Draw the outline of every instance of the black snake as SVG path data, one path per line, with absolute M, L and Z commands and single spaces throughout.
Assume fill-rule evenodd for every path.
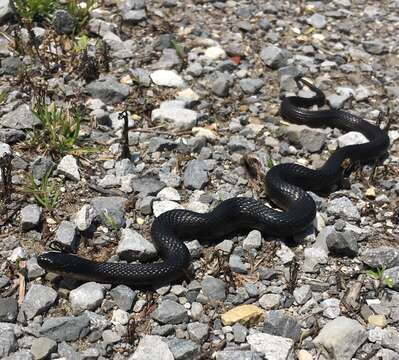
M 348 112 L 334 109 L 313 111 L 303 109 L 315 105 L 321 106 L 325 104 L 325 97 L 322 91 L 299 77 L 297 81 L 309 87 L 316 95 L 310 98 L 291 96 L 283 99 L 280 112 L 283 118 L 289 121 L 314 127 L 336 127 L 346 131 L 357 131 L 365 135 L 369 142 L 363 144 L 346 146 L 335 151 L 320 169 L 313 170 L 297 164 L 287 163 L 274 166 L 267 173 L 265 183 L 268 198 L 283 211 L 275 210 L 252 198 L 244 197 L 236 197 L 224 201 L 208 213 L 198 213 L 186 210 L 173 210 L 165 212 L 154 220 L 151 230 L 152 240 L 162 261 L 151 263 L 123 263 L 97 262 L 61 252 L 49 252 L 38 256 L 38 263 L 44 269 L 84 280 L 90 280 L 103 283 L 126 284 L 132 286 L 139 286 L 165 282 L 181 277 L 190 263 L 190 254 L 183 240 L 198 239 L 219 239 L 236 232 L 255 228 L 265 234 L 283 237 L 299 233 L 312 223 L 316 213 L 316 207 L 313 199 L 305 190 L 326 194 L 341 180 L 343 172 L 342 162 L 346 159 L 353 161 L 375 160 L 385 155 L 389 145 L 389 138 L 385 131 Z

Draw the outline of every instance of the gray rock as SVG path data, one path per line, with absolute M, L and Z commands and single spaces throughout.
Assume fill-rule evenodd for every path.
M 54 169 L 55 165 L 55 163 L 50 159 L 45 157 L 39 156 L 33 161 L 31 165 L 32 175 L 36 180 L 41 180 L 46 174 Z
M 161 190 L 165 187 L 165 184 L 156 177 L 147 176 L 143 176 L 143 177 L 134 178 L 132 181 L 132 186 L 134 190 L 134 192 L 139 193 L 140 193 L 141 197 L 147 196 L 150 195 L 155 195 Z
M 110 291 L 110 295 L 112 299 L 113 299 L 120 309 L 127 311 L 130 311 L 132 307 L 133 303 L 136 298 L 137 294 L 138 293 L 134 291 L 129 287 L 125 285 L 119 285 Z
M 57 345 L 56 341 L 53 340 L 45 337 L 41 337 L 34 340 L 31 347 L 31 352 L 35 359 L 40 360 L 48 358 L 50 354 L 54 353 L 57 349 Z
M 8 297 L 4 298 L 0 298 L 0 322 L 15 322 L 18 312 L 18 305 L 16 299 L 12 297 Z
M 147 17 L 146 11 L 144 9 L 141 9 L 137 10 L 132 10 L 122 13 L 122 16 L 123 20 L 132 24 L 137 24 L 142 21 L 146 19 Z
M 62 158 L 57 167 L 57 171 L 62 174 L 67 178 L 73 181 L 80 181 L 80 177 L 79 168 L 77 161 L 75 157 L 71 155 L 67 155 Z
M 11 5 L 11 1 L 9 0 L 0 0 L 0 24 L 2 24 L 12 16 L 13 12 Z
M 200 352 L 200 346 L 194 343 L 193 341 L 189 340 L 175 338 L 171 338 L 167 343 L 169 348 L 173 355 L 175 360 L 190 360 L 195 358 Z
M 388 278 L 392 279 L 392 289 L 399 291 L 399 266 L 398 266 L 385 270 L 383 273 L 384 278 L 388 277 Z
M 259 305 L 263 308 L 267 310 L 275 309 L 278 307 L 279 307 L 281 300 L 281 295 L 279 294 L 264 294 L 259 300 Z
M 389 246 L 382 246 L 372 249 L 368 249 L 363 252 L 361 256 L 361 260 L 367 265 L 373 268 L 379 268 L 383 267 L 387 269 L 391 268 L 395 266 L 399 266 L 399 251 L 397 248 Z
M 0 323 L 0 358 L 3 358 L 7 356 L 12 352 L 16 351 L 18 347 L 15 331 L 16 328 L 14 324 L 2 323 Z
M 220 97 L 224 97 L 228 96 L 231 85 L 231 80 L 229 76 L 223 73 L 218 72 L 214 75 L 213 75 L 210 81 L 211 91 L 216 95 Z
M 101 79 L 94 81 L 90 83 L 86 86 L 86 90 L 93 98 L 97 98 L 102 100 L 106 104 L 112 105 L 120 102 L 124 100 L 129 94 L 129 86 L 120 83 L 114 76 L 108 76 Z
M 392 350 L 398 353 L 399 353 L 399 333 L 395 327 L 389 326 L 385 329 L 384 329 L 382 338 L 381 342 L 382 346 L 383 346 Z
M 135 10 L 144 9 L 145 7 L 146 0 L 124 0 L 119 2 L 118 3 L 118 7 L 124 12 L 131 10 Z
M 381 55 L 387 52 L 388 51 L 383 40 L 377 39 L 375 40 L 362 42 L 362 43 L 364 50 L 370 54 L 375 55 Z
M 89 330 L 90 322 L 88 317 L 84 314 L 77 317 L 63 316 L 65 317 L 54 317 L 45 319 L 39 332 L 44 336 L 46 336 L 56 341 L 74 341 L 84 337 L 88 334 Z
M 11 145 L 19 142 L 25 140 L 26 136 L 25 132 L 21 130 L 3 128 L 5 129 L 0 129 L 0 142 L 3 142 Z
M 268 46 L 262 49 L 260 56 L 263 62 L 268 66 L 273 69 L 278 69 L 282 67 L 287 65 L 288 60 L 291 55 L 288 51 L 272 45 L 273 46 Z
M 122 259 L 130 262 L 134 260 L 138 260 L 145 261 L 149 260 L 153 258 L 158 254 L 153 244 L 147 240 L 140 234 L 134 230 L 130 229 L 122 229 L 121 239 L 118 245 L 117 252 L 118 256 Z
M 203 69 L 202 65 L 198 62 L 194 62 L 189 65 L 186 70 L 188 74 L 194 77 L 198 77 L 202 74 L 203 70 Z
M 65 359 L 70 360 L 82 360 L 82 358 L 80 354 L 75 350 L 75 348 L 65 342 L 61 342 L 58 346 L 58 352 L 59 356 Z
M 72 252 L 76 251 L 79 244 L 79 235 L 77 229 L 76 223 L 69 221 L 62 221 L 59 226 L 56 232 L 55 237 L 55 242 L 61 245 L 62 247 L 67 249 Z
M 236 343 L 243 343 L 246 341 L 246 337 L 248 334 L 248 329 L 244 326 L 238 322 L 232 326 L 233 330 L 234 340 Z
M 216 360 L 259 360 L 263 359 L 263 356 L 259 353 L 248 350 L 234 349 L 226 348 L 222 351 L 218 351 L 216 354 Z
M 360 214 L 358 210 L 351 200 L 346 197 L 339 197 L 331 200 L 329 206 L 327 207 L 327 211 L 329 215 L 333 215 L 339 218 L 347 220 L 360 220 Z
M 151 360 L 155 359 L 164 360 L 174 360 L 173 354 L 164 340 L 160 336 L 150 335 L 145 335 L 140 341 L 133 355 L 129 356 L 129 360 Z
M 236 254 L 232 254 L 229 259 L 229 266 L 232 272 L 240 273 L 244 274 L 247 273 L 247 267 L 245 263 L 244 264 L 240 256 Z
M 28 205 L 21 209 L 21 226 L 23 231 L 27 231 L 38 228 L 39 227 L 41 222 L 42 210 L 38 205 L 34 204 L 30 205 Z
M 13 353 L 7 357 L 4 358 L 4 360 L 32 360 L 34 359 L 31 353 L 27 351 L 21 350 L 23 351 L 18 351 L 14 353 Z
M 233 152 L 237 152 L 254 151 L 255 149 L 255 144 L 251 141 L 240 135 L 233 135 L 230 139 L 227 145 L 230 151 Z
M 247 340 L 251 347 L 251 350 L 261 353 L 266 359 L 281 360 L 293 360 L 294 358 L 293 352 L 294 342 L 290 339 L 278 336 L 262 333 L 255 333 L 247 336 Z
M 1 61 L 1 69 L 4 74 L 11 75 L 17 75 L 23 68 L 23 63 L 20 59 L 19 57 L 8 57 L 2 60 Z
M 57 297 L 57 292 L 49 287 L 37 284 L 33 284 L 29 289 L 20 308 L 20 312 L 25 319 L 29 320 L 33 318 L 37 315 L 41 314 L 48 310 L 55 301 Z
M 350 96 L 342 94 L 343 95 L 332 94 L 327 97 L 327 100 L 330 105 L 333 109 L 339 109 L 343 107 L 345 102 L 350 98 Z
M 39 119 L 30 109 L 28 105 L 22 104 L 14 110 L 2 116 L 0 120 L 0 124 L 2 127 L 6 127 L 15 129 L 20 130 L 27 130 L 31 129 L 35 127 L 41 123 Z
M 207 340 L 208 336 L 209 328 L 207 324 L 202 323 L 198 322 L 192 322 L 194 323 L 189 323 L 187 326 L 187 332 L 191 340 L 199 344 L 201 344 Z
M 154 109 L 151 114 L 152 121 L 164 121 L 170 124 L 174 129 L 181 130 L 191 130 L 195 126 L 197 122 L 198 116 L 197 112 L 193 110 L 181 108 L 161 108 L 159 109 Z
M 327 235 L 326 241 L 329 251 L 333 254 L 340 256 L 347 256 L 352 257 L 356 256 L 359 250 L 356 237 L 354 233 L 350 231 L 338 232 L 334 231 Z
M 120 228 L 125 225 L 124 213 L 126 212 L 124 210 L 127 199 L 123 197 L 111 196 L 113 197 L 96 197 L 92 199 L 90 204 L 94 210 L 95 219 L 100 222 L 107 226 L 110 226 L 109 222 L 111 221 L 113 227 Z
M 152 314 L 152 318 L 159 322 L 163 324 L 178 324 L 187 321 L 188 317 L 187 312 L 183 305 L 179 304 L 174 301 L 166 299 L 166 300 L 162 301 L 160 305 L 157 308 Z
M 102 334 L 103 341 L 105 345 L 115 344 L 121 340 L 121 336 L 119 334 L 112 330 L 104 330 Z
M 79 314 L 86 310 L 95 310 L 101 303 L 104 298 L 104 289 L 103 285 L 93 282 L 88 282 L 71 291 L 69 295 L 69 299 L 74 314 Z
M 252 230 L 243 241 L 243 248 L 246 249 L 258 249 L 261 247 L 262 243 L 262 237 L 261 233 L 257 230 Z
M 184 184 L 187 189 L 201 189 L 207 184 L 208 180 L 208 173 L 207 171 L 208 167 L 205 161 L 201 160 L 190 160 L 187 164 L 184 173 Z
M 367 340 L 367 332 L 357 321 L 341 316 L 340 316 L 326 324 L 322 329 L 317 337 L 313 341 L 316 347 L 320 349 L 323 355 L 327 358 L 333 358 L 345 360 L 351 360 L 357 349 Z
M 302 305 L 306 303 L 312 296 L 311 286 L 309 285 L 304 285 L 300 287 L 295 289 L 293 293 L 294 298 L 296 302 L 300 305 Z
M 263 332 L 273 335 L 281 336 L 285 338 L 289 338 L 296 342 L 300 339 L 301 331 L 301 327 L 296 319 L 286 314 L 282 311 L 276 311 L 272 310 L 274 311 L 269 311 L 265 317 Z
M 311 248 L 306 248 L 304 252 L 304 258 L 303 271 L 311 273 L 317 272 L 319 269 L 320 264 L 326 264 L 328 260 L 328 255 L 327 251 L 321 248 L 313 247 L 309 247 Z
M 330 298 L 325 300 L 320 304 L 323 311 L 323 316 L 324 316 L 330 319 L 334 319 L 338 317 L 341 313 L 340 308 L 340 299 Z
M 226 287 L 224 282 L 211 276 L 207 276 L 202 280 L 201 284 L 202 290 L 205 296 L 211 301 L 223 301 L 226 297 Z
M 65 10 L 56 10 L 53 14 L 52 21 L 53 27 L 54 25 L 55 31 L 59 34 L 71 34 L 74 32 L 77 25 L 77 20 Z
M 28 273 L 28 278 L 30 279 L 34 279 L 44 275 L 45 274 L 45 270 L 41 267 L 38 264 L 36 256 L 32 256 L 26 263 L 26 265 Z
M 301 132 L 300 142 L 303 148 L 307 150 L 308 152 L 313 153 L 320 152 L 324 145 L 326 140 L 326 134 L 325 132 L 312 129 L 303 129 Z
M 307 18 L 307 23 L 318 29 L 322 29 L 326 27 L 327 23 L 325 16 L 317 13 L 314 13 L 308 20 Z
M 151 79 L 156 85 L 160 86 L 171 87 L 175 87 L 180 88 L 185 86 L 185 82 L 177 72 L 172 70 L 157 70 L 150 74 Z
M 245 94 L 252 95 L 258 92 L 265 84 L 264 80 L 259 78 L 257 79 L 253 79 L 248 78 L 244 79 L 241 79 L 239 83 L 240 87 Z

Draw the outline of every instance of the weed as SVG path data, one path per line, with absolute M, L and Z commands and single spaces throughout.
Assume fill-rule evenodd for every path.
M 386 287 L 392 288 L 394 284 L 393 278 L 391 276 L 385 275 L 384 276 L 385 267 L 380 267 L 375 270 L 367 270 L 366 273 L 368 276 L 379 282 L 379 287 L 388 286 Z
M 14 0 L 15 9 L 20 17 L 29 21 L 37 21 L 45 19 L 50 17 L 53 12 L 56 8 L 59 1 L 55 0 Z
M 0 105 L 1 105 L 6 102 L 8 96 L 8 92 L 3 90 L 1 90 L 0 93 Z
M 56 158 L 61 157 L 78 149 L 76 143 L 80 128 L 81 118 L 80 114 L 73 114 L 67 109 L 61 108 L 57 108 L 54 102 L 49 105 L 45 104 L 41 99 L 34 107 L 33 111 L 40 121 L 43 128 L 40 129 L 35 129 L 31 134 L 30 139 L 31 145 L 42 149 L 45 153 L 49 153 L 52 157 Z
M 65 10 L 72 16 L 78 20 L 78 26 L 75 33 L 80 33 L 86 25 L 90 17 L 90 12 L 97 4 L 97 0 L 88 0 L 84 1 L 74 0 L 68 0 L 64 6 Z
M 112 215 L 105 208 L 105 211 L 101 213 L 104 223 L 105 226 L 111 230 L 116 231 L 118 227 L 117 226 L 116 222 Z
M 274 165 L 275 167 L 275 163 L 272 158 L 268 158 L 267 163 L 268 164 L 266 164 L 269 169 L 271 169 Z
M 30 173 L 28 180 L 28 185 L 24 188 L 24 192 L 33 196 L 38 204 L 43 207 L 50 212 L 54 209 L 58 202 L 60 194 L 59 188 L 55 182 L 50 180 L 51 172 L 53 171 L 49 170 L 42 179 L 39 185 L 36 184 L 35 180 Z

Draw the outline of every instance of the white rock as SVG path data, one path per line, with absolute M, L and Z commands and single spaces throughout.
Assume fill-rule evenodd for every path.
M 112 317 L 111 321 L 118 324 L 125 325 L 129 322 L 129 313 L 123 310 L 119 309 L 113 311 Z
M 57 171 L 60 173 L 64 174 L 65 176 L 71 180 L 76 181 L 80 181 L 80 176 L 78 164 L 76 159 L 71 155 L 65 155 L 67 156 L 63 157 L 57 167 Z
M 70 300 L 73 312 L 76 315 L 81 313 L 86 310 L 95 310 L 101 303 L 104 298 L 104 288 L 102 285 L 95 282 L 88 282 L 71 291 L 69 295 L 69 300 Z
M 196 125 L 198 116 L 197 112 L 189 109 L 173 108 L 165 108 L 161 109 L 153 109 L 151 116 L 152 121 L 164 121 L 169 122 L 172 126 L 178 130 L 190 130 Z
M 209 212 L 209 205 L 199 201 L 190 201 L 188 205 L 186 207 L 187 210 L 189 210 L 200 213 L 205 213 Z
M 184 207 L 177 203 L 173 201 L 167 200 L 164 200 L 160 201 L 154 201 L 153 204 L 153 212 L 155 217 L 157 217 L 163 213 L 170 210 L 179 209 L 184 209 Z
M 204 53 L 205 56 L 213 60 L 218 60 L 223 59 L 226 57 L 226 53 L 222 48 L 215 46 L 211 46 L 206 49 Z
M 181 100 L 186 102 L 187 103 L 198 101 L 200 98 L 200 96 L 190 88 L 186 88 L 178 92 L 176 98 L 177 100 Z
M 256 351 L 264 354 L 265 358 L 269 360 L 294 360 L 294 356 L 293 349 L 294 343 L 292 339 L 272 335 L 264 333 L 256 333 L 247 336 L 247 341 L 250 345 L 252 351 Z
M 150 76 L 152 80 L 156 85 L 170 87 L 184 87 L 185 83 L 181 76 L 176 73 L 175 71 L 171 70 L 157 70 L 150 74 Z
M 95 216 L 95 212 L 92 206 L 86 204 L 82 206 L 82 207 L 76 214 L 74 220 L 75 223 L 79 231 L 85 231 L 91 226 L 92 220 L 93 220 Z
M 340 148 L 344 147 L 344 146 L 361 144 L 366 143 L 369 141 L 364 135 L 358 132 L 357 132 L 352 131 L 340 136 L 337 140 L 338 140 L 338 144 Z
M 340 299 L 331 298 L 325 300 L 320 304 L 323 309 L 324 309 L 323 314 L 326 317 L 330 319 L 334 319 L 338 317 L 339 316 L 341 312 L 340 307 Z
M 133 355 L 129 357 L 129 360 L 174 360 L 174 357 L 168 346 L 162 339 L 160 336 L 150 335 L 146 335 L 141 339 L 137 348 Z
M 118 245 L 117 249 L 117 253 L 120 258 L 128 261 L 132 261 L 137 259 L 144 261 L 151 259 L 157 254 L 156 250 L 153 244 L 144 238 L 141 234 L 136 231 L 132 229 L 127 228 L 121 230 L 121 239 Z
M 171 187 L 167 187 L 158 192 L 157 197 L 161 200 L 181 201 L 181 197 L 178 191 L 175 189 Z

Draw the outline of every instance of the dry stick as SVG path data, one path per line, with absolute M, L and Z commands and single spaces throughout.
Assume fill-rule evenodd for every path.
M 122 135 L 122 151 L 120 157 L 120 159 L 129 159 L 132 157 L 131 156 L 129 148 L 129 140 L 128 135 L 129 131 L 128 120 L 128 114 L 127 110 L 125 110 L 119 114 L 118 117 L 119 120 L 123 119 L 124 121 Z
M 18 304 L 22 304 L 23 300 L 24 301 L 26 290 L 26 277 L 25 279 L 26 271 L 26 261 L 20 261 L 19 265 L 20 269 L 19 274 L 19 289 L 18 300 Z
M 353 309 L 356 310 L 359 306 L 358 300 L 363 283 L 365 279 L 365 275 L 364 274 L 360 274 L 354 284 L 348 288 L 342 300 L 342 302 L 346 308 L 348 306 Z

